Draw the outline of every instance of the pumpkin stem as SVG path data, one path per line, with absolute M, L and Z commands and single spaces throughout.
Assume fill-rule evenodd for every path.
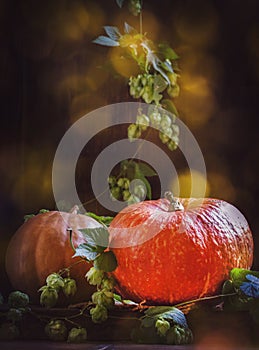
M 173 211 L 180 211 L 184 210 L 184 208 L 182 204 L 175 198 L 172 192 L 168 191 L 166 191 L 164 195 L 165 198 L 170 202 L 169 205 L 168 211 L 170 212 Z
M 76 251 L 75 247 L 72 240 L 73 231 L 72 228 L 68 228 L 67 230 L 69 233 L 69 237 L 70 245 L 74 252 Z

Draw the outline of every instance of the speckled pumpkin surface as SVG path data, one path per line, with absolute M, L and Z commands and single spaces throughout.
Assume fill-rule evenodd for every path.
M 118 266 L 113 274 L 118 283 L 118 291 L 126 298 L 130 298 L 136 301 L 144 300 L 153 304 L 171 304 L 213 294 L 218 291 L 224 280 L 228 278 L 229 272 L 234 267 L 251 268 L 253 257 L 253 239 L 248 223 L 240 211 L 230 204 L 222 200 L 206 198 L 208 199 L 178 199 L 183 206 L 183 210 L 175 211 L 170 211 L 170 202 L 166 199 L 147 201 L 132 205 L 126 208 L 115 217 L 110 226 L 110 233 L 111 237 L 110 246 L 117 258 Z
M 86 241 L 79 229 L 86 228 L 91 228 L 101 226 L 98 222 L 88 216 L 79 214 L 54 211 L 45 213 L 36 215 L 27 221 L 16 231 L 9 244 L 6 256 L 6 270 L 11 283 L 14 289 L 20 290 L 30 295 L 34 302 L 39 302 L 39 296 L 38 289 L 46 283 L 45 280 L 50 273 L 55 272 L 74 264 L 70 271 L 71 277 L 75 279 L 77 283 L 78 291 L 74 297 L 68 299 L 64 298 L 59 300 L 59 303 L 68 303 L 88 300 L 93 292 L 93 287 L 88 284 L 84 276 L 91 266 L 86 262 L 75 264 L 80 258 L 72 258 L 74 252 L 70 245 L 68 228 L 71 228 L 73 232 L 73 243 L 75 247 Z

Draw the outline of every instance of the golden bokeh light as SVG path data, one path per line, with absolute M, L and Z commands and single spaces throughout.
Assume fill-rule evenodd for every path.
M 195 170 L 189 171 L 189 169 L 188 169 L 180 171 L 178 177 L 178 178 L 172 181 L 171 188 L 172 192 L 176 195 L 180 197 L 187 198 L 193 197 L 196 198 L 201 198 L 208 197 L 210 192 L 210 187 L 204 175 L 199 172 Z
M 149 38 L 154 41 L 158 41 L 161 36 L 162 36 L 160 23 L 158 21 L 157 17 L 152 13 L 148 11 L 144 11 L 143 16 L 142 14 L 143 32 L 146 33 L 147 33 L 148 38 Z
M 136 62 L 135 62 L 131 59 L 125 57 L 125 52 L 123 49 L 119 48 L 114 48 L 109 51 L 109 58 L 111 61 L 112 65 L 116 72 L 126 78 L 127 78 L 132 75 L 136 75 L 138 72 L 138 67 Z
M 107 25 L 106 20 L 106 15 L 103 8 L 96 3 L 98 2 L 87 1 L 85 4 L 87 13 L 89 14 L 88 21 L 87 33 L 95 39 L 95 35 L 96 36 L 100 35 L 96 33 L 101 33 L 103 25 Z
M 191 127 L 198 128 L 206 124 L 216 111 L 218 108 L 215 96 L 214 90 L 220 81 L 222 72 L 220 63 L 207 52 L 202 49 L 197 50 L 189 45 L 184 45 L 179 47 L 179 53 L 182 58 L 180 61 L 180 76 L 179 80 L 180 88 L 180 94 L 176 101 L 179 111 L 181 119 Z
M 208 80 L 203 76 L 197 76 L 186 74 L 184 74 L 180 77 L 182 77 L 182 89 L 187 93 L 196 96 L 197 98 L 208 97 L 211 93 L 211 89 L 210 89 Z
M 189 45 L 178 46 L 177 51 L 180 56 L 180 60 L 179 64 L 181 69 L 181 72 L 185 72 L 189 74 L 193 74 L 205 77 L 209 81 L 211 86 L 217 86 L 221 81 L 222 73 L 222 69 L 221 62 L 214 56 L 206 50 L 202 49 L 198 50 Z
M 77 2 L 71 2 L 68 7 L 62 8 L 62 11 L 59 11 L 52 19 L 49 29 L 54 36 L 58 42 L 63 41 L 68 41 L 81 40 L 83 37 L 86 30 L 88 29 L 90 20 L 89 19 L 89 15 L 83 5 Z
M 207 122 L 215 111 L 216 109 L 216 102 L 214 94 L 211 88 L 207 79 L 203 76 L 196 76 L 185 73 L 181 75 L 181 92 L 177 100 L 177 104 L 180 114 L 181 119 L 186 122 L 188 126 L 194 127 L 198 128 Z

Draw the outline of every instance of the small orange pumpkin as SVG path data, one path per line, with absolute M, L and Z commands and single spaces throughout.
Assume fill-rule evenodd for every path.
M 99 223 L 91 217 L 73 212 L 68 213 L 56 211 L 50 211 L 35 216 L 26 221 L 16 232 L 11 239 L 8 246 L 6 254 L 6 271 L 10 281 L 14 289 L 23 291 L 28 294 L 33 302 L 39 302 L 39 294 L 38 289 L 46 283 L 46 277 L 51 273 L 56 272 L 71 265 L 70 273 L 70 277 L 75 279 L 77 284 L 77 292 L 74 297 L 68 298 L 61 298 L 60 304 L 84 301 L 89 300 L 94 288 L 88 284 L 85 275 L 92 265 L 85 261 L 77 263 L 81 258 L 72 258 L 74 252 L 70 244 L 69 231 L 70 227 L 73 232 L 73 243 L 75 247 L 86 241 L 79 229 L 99 227 Z

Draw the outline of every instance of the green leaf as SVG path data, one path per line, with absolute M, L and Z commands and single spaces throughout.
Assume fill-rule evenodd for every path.
M 132 180 L 135 178 L 136 167 L 137 163 L 135 161 L 129 160 L 131 161 L 125 160 L 123 161 L 122 161 L 120 166 L 122 174 L 126 177 Z
M 114 47 L 119 46 L 119 43 L 116 41 L 111 39 L 111 38 L 101 35 L 102 36 L 100 36 L 94 40 L 93 39 L 93 43 L 94 43 L 105 46 Z
M 169 61 L 171 60 L 166 59 L 165 61 L 161 62 L 161 64 L 162 68 L 171 73 L 172 73 L 174 72 L 172 66 L 171 62 Z
M 109 243 L 109 232 L 107 228 L 108 227 L 102 226 L 104 227 L 88 228 L 84 229 L 80 229 L 80 230 L 83 234 L 86 240 L 88 245 L 95 246 L 97 246 L 107 248 Z
M 97 221 L 102 224 L 106 224 L 104 225 L 109 226 L 114 217 L 108 216 L 99 216 L 96 214 L 91 212 L 87 212 L 86 215 L 91 217 Z
M 94 261 L 94 267 L 99 270 L 102 270 L 106 272 L 110 272 L 115 270 L 117 266 L 117 260 L 113 252 L 112 251 L 108 251 L 100 254 Z
M 250 307 L 252 298 L 247 297 L 240 292 L 238 287 L 234 285 L 233 281 L 229 280 L 226 280 L 223 285 L 222 290 L 222 294 L 226 294 L 225 295 L 229 294 L 236 293 L 236 294 L 224 297 L 224 309 L 234 311 L 247 311 Z
M 142 181 L 146 187 L 146 195 L 148 199 L 151 199 L 152 197 L 152 191 L 151 186 L 149 182 L 146 178 L 146 177 L 144 176 L 140 173 L 136 172 L 135 177 L 136 178 Z
M 80 244 L 75 250 L 75 255 L 74 253 L 73 257 L 79 257 L 84 258 L 89 261 L 92 261 L 98 256 L 99 252 L 97 252 L 95 247 L 92 246 L 85 243 L 82 244 Z
M 127 34 L 129 34 L 133 32 L 136 32 L 135 29 L 126 22 L 124 24 L 124 32 Z
M 179 115 L 179 114 L 173 102 L 171 101 L 173 100 L 167 99 L 163 99 L 161 102 L 162 105 L 164 109 L 165 109 L 177 116 Z
M 246 275 L 247 282 L 243 282 L 240 287 L 240 289 L 246 296 L 255 298 L 259 298 L 259 278 L 253 275 L 249 274 Z
M 154 78 L 154 91 L 158 93 L 162 92 L 163 91 L 167 88 L 168 85 L 164 78 L 161 75 L 157 74 L 156 74 Z
M 222 294 L 230 294 L 235 292 L 235 289 L 232 281 L 228 280 L 226 280 L 223 285 L 222 290 Z
M 41 214 L 49 212 L 49 210 L 45 209 L 40 209 L 39 212 L 39 214 Z
M 122 302 L 122 298 L 119 294 L 113 293 L 113 297 L 115 301 Z
M 116 0 L 117 5 L 121 8 L 122 8 L 124 1 L 125 0 Z
M 24 216 L 24 222 L 28 221 L 30 219 L 36 215 L 33 214 L 28 214 Z
M 104 29 L 109 38 L 116 42 L 118 41 L 121 36 L 121 35 L 117 27 L 113 26 L 104 26 Z
M 158 45 L 159 54 L 160 54 L 166 59 L 172 60 L 176 60 L 180 58 L 179 57 L 176 53 L 169 45 L 165 43 L 162 43 Z
M 157 176 L 157 173 L 148 165 L 145 163 L 141 162 L 137 164 L 140 172 L 145 176 Z
M 165 306 L 154 306 L 145 311 L 145 316 L 156 318 L 154 319 L 162 318 L 168 321 L 172 321 L 175 324 L 179 324 L 179 325 L 184 327 L 188 327 L 186 319 L 184 314 L 182 311 L 175 307 Z
M 230 278 L 232 281 L 235 287 L 240 288 L 240 286 L 244 283 L 242 282 L 247 282 L 246 276 L 248 275 L 252 275 L 259 278 L 259 272 L 257 271 L 253 271 L 245 269 L 237 268 L 235 268 L 231 270 L 230 274 Z

